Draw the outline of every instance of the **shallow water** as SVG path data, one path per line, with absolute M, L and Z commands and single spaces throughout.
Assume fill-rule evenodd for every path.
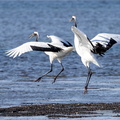
M 14 59 L 10 58 L 6 56 L 5 51 L 11 49 L 29 41 L 28 37 L 33 31 L 37 30 L 40 34 L 40 41 L 51 41 L 45 37 L 49 35 L 53 34 L 71 42 L 73 45 L 73 33 L 70 31 L 72 23 L 68 22 L 72 15 L 77 15 L 78 28 L 85 32 L 90 38 L 94 37 L 97 34 L 102 32 L 120 34 L 120 0 L 85 0 L 77 1 L 79 0 L 71 1 L 67 0 L 61 1 L 46 1 L 8 1 L 0 1 L 0 54 L 1 58 L 0 59 L 0 107 L 6 107 L 27 104 L 52 103 L 73 103 L 80 102 L 84 103 L 97 102 L 120 102 L 120 62 L 119 44 L 114 45 L 106 54 L 104 57 L 100 57 L 96 56 L 98 60 L 103 67 L 99 68 L 93 65 L 91 67 L 94 73 L 91 79 L 89 87 L 90 88 L 88 94 L 84 95 L 83 92 L 87 74 L 86 68 L 83 65 L 78 55 L 74 51 L 62 61 L 65 68 L 65 70 L 60 76 L 57 80 L 55 84 L 52 84 L 53 77 L 58 73 L 61 68 L 57 61 L 54 62 L 54 71 L 46 77 L 43 78 L 41 82 L 32 82 L 36 79 L 43 74 L 50 68 L 49 62 L 49 58 L 41 52 L 33 52 L 27 53 L 21 56 Z M 28 118 L 21 117 L 17 119 L 23 120 L 22 119 L 27 120 Z M 43 118 L 34 117 L 35 120 Z M 45 117 L 44 117 L 45 120 L 50 119 Z M 12 120 L 17 118 L 9 118 Z M 118 44 L 120 39 L 118 37 Z M 10 119 L 6 117 L 5 120 Z M 90 118 L 93 120 L 96 118 Z M 103 118 L 98 118 L 101 120 Z
M 15 119 L 20 120 L 52 120 L 50 119 L 57 120 L 68 120 L 68 118 L 48 118 L 44 116 L 37 116 L 35 117 L 1 117 L 2 120 L 4 119 L 5 120 L 17 120 Z M 90 117 L 92 118 L 69 118 L 69 120 L 81 120 L 79 119 L 86 120 L 119 120 L 119 118 L 117 117 L 112 117 L 114 118 L 108 117 L 96 117 L 98 118 L 94 117 Z

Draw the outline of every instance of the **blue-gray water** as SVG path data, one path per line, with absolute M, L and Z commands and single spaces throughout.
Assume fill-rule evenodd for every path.
M 14 59 L 10 58 L 6 56 L 5 51 L 16 47 L 24 43 L 29 41 L 34 41 L 34 37 L 32 40 L 28 39 L 28 36 L 34 31 L 38 31 L 40 34 L 40 41 L 50 41 L 45 35 L 56 35 L 64 39 L 70 41 L 73 45 L 73 34 L 71 31 L 71 27 L 74 23 L 68 22 L 72 15 L 77 15 L 78 28 L 85 32 L 91 39 L 100 32 L 109 33 L 120 34 L 120 0 L 76 0 L 52 1 L 48 0 L 42 1 L 25 1 L 19 0 L 9 1 L 5 1 L 0 1 L 0 107 L 5 107 L 28 104 L 51 103 L 59 103 L 92 102 L 120 102 L 120 51 L 119 44 L 114 45 L 105 55 L 104 57 L 97 57 L 99 62 L 104 67 L 100 68 L 96 66 L 91 64 L 91 67 L 94 73 L 91 79 L 89 87 L 90 88 L 88 94 L 84 95 L 83 92 L 86 79 L 87 75 L 87 70 L 81 62 L 80 57 L 74 52 L 72 53 L 63 60 L 63 64 L 66 70 L 60 75 L 55 84 L 52 84 L 53 77 L 58 73 L 60 69 L 60 65 L 56 60 L 54 63 L 54 71 L 46 77 L 43 78 L 41 82 L 32 82 L 36 79 L 41 75 L 48 71 L 50 66 L 48 56 L 41 52 L 34 52 L 26 53 L 21 56 Z

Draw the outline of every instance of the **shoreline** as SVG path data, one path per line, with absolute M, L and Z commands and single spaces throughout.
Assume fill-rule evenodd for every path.
M 73 103 L 69 104 L 62 103 L 64 104 L 58 103 L 52 103 L 44 104 L 40 104 L 34 105 L 36 104 L 30 105 L 25 105 L 12 107 L 4 108 L 0 108 L 0 116 L 10 116 L 14 117 L 15 116 L 39 116 L 56 117 L 66 117 L 73 118 L 90 117 L 96 117 L 102 115 L 104 115 L 104 112 L 108 111 L 112 111 L 110 112 L 115 114 L 113 116 L 111 113 L 111 117 L 120 117 L 120 102 L 118 103 Z M 101 113 L 96 112 L 98 111 L 101 111 Z

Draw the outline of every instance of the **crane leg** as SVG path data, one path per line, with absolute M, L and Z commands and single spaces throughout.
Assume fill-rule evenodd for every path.
M 53 65 L 51 63 L 50 70 L 44 74 L 36 80 L 33 82 L 39 82 L 41 79 L 42 78 L 51 72 L 52 72 L 52 69 Z
M 55 82 L 57 78 L 61 73 L 63 70 L 64 72 L 64 68 L 61 62 L 61 67 L 62 67 L 61 71 L 57 74 L 52 83 L 56 83 Z
M 84 90 L 84 94 L 88 93 L 87 92 L 88 87 L 90 80 L 90 79 L 92 75 L 91 69 L 89 67 L 88 70 L 88 74 L 87 79 Z

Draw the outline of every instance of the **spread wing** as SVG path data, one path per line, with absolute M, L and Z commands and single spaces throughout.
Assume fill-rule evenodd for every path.
M 119 43 L 120 43 L 120 35 L 118 34 L 114 34 L 104 33 L 100 33 L 98 34 L 93 38 L 91 39 L 91 43 L 92 42 L 94 46 L 98 43 L 102 44 L 105 48 L 106 46 L 106 45 L 111 41 L 109 40 L 114 39 L 114 42 Z
M 48 35 L 50 36 L 46 36 L 51 39 L 53 45 L 54 43 L 56 46 L 65 47 L 71 47 L 72 45 L 70 42 L 66 41 L 61 38 L 57 36 L 52 35 Z
M 54 52 L 58 52 L 62 50 L 61 48 L 55 46 L 48 43 L 42 42 L 29 42 L 25 43 L 13 49 L 9 50 L 5 53 L 7 53 L 7 56 L 12 57 L 14 58 L 23 54 L 24 53 L 32 51 L 43 51 Z
M 93 46 L 92 42 L 88 39 L 87 38 L 85 34 L 83 34 L 83 32 L 78 29 L 74 26 L 73 25 L 71 29 L 78 39 L 79 40 L 79 44 L 82 46 L 86 47 L 91 50 L 93 51 L 94 46 Z

